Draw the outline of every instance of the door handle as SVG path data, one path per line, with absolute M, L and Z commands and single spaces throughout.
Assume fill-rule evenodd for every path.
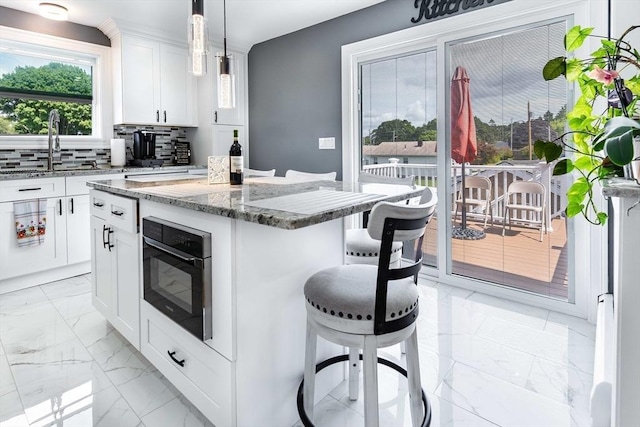
M 116 216 L 120 217 L 125 214 L 124 213 L 123 211 L 114 210 L 116 211 L 111 211 L 111 214 Z
M 36 187 L 32 188 L 22 188 L 18 189 L 19 192 L 32 191 L 37 191 L 43 189 L 40 187 Z
M 104 203 L 100 202 L 95 202 L 92 204 L 96 207 L 104 207 Z
M 112 233 L 113 235 L 114 231 L 109 227 L 105 226 L 107 225 L 103 225 L 103 247 L 109 248 L 108 249 L 110 253 L 112 247 L 113 249 L 114 245 L 112 245 L 110 239 Z M 105 236 L 105 231 L 106 233 L 106 239 Z
M 159 110 L 156 110 L 156 121 L 159 122 L 160 122 Z
M 74 214 L 74 199 L 72 198 L 70 198 L 70 213 L 73 214 Z
M 218 113 L 216 110 L 214 113 L 214 123 L 217 123 L 218 121 Z
M 167 121 L 167 114 L 165 109 L 163 113 L 164 123 L 168 122 Z
M 62 199 L 58 199 L 57 204 L 58 202 L 58 215 L 61 216 L 62 214 Z
M 183 367 L 185 366 L 185 360 L 178 360 L 175 356 L 176 352 L 174 350 L 173 352 L 167 351 L 168 354 L 173 361 L 180 366 Z

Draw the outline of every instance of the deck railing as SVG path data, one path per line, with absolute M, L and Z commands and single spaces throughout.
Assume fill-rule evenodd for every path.
M 553 164 L 539 163 L 535 165 L 465 165 L 465 172 L 467 176 L 482 176 L 488 178 L 492 184 L 492 196 L 491 203 L 494 219 L 502 221 L 504 217 L 504 207 L 506 192 L 509 184 L 515 180 L 536 181 L 541 182 L 546 189 L 546 224 L 551 224 L 551 218 L 562 216 L 566 206 L 565 195 L 567 187 L 566 177 L 552 177 L 552 170 Z M 436 165 L 420 164 L 404 164 L 392 161 L 386 164 L 366 165 L 362 169 L 367 172 L 378 175 L 393 177 L 415 176 L 416 184 L 424 186 L 437 187 L 438 176 Z M 451 174 L 453 178 L 450 188 L 453 203 L 451 212 L 455 212 L 455 201 L 461 189 L 461 165 L 453 164 Z M 484 217 L 484 213 L 477 208 L 476 212 L 471 211 L 470 216 Z M 513 220 L 521 219 L 527 222 L 528 218 L 520 217 Z

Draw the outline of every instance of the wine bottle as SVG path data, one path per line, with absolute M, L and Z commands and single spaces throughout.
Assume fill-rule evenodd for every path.
M 231 145 L 229 153 L 230 171 L 230 185 L 241 185 L 243 181 L 243 163 L 242 148 L 238 141 L 238 130 L 234 130 L 233 144 Z

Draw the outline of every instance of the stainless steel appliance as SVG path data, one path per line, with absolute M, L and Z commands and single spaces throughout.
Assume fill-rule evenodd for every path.
M 132 165 L 149 167 L 162 165 L 163 161 L 160 159 L 156 159 L 156 134 L 152 133 L 147 133 L 140 131 L 135 131 L 133 134 L 133 159 L 131 163 Z
M 143 267 L 144 299 L 160 311 L 198 338 L 204 341 L 212 338 L 211 291 L 211 234 L 185 226 L 153 217 L 144 217 L 143 222 Z

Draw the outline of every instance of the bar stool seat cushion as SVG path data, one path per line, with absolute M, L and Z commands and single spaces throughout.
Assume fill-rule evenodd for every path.
M 373 334 L 374 326 L 373 322 L 375 306 L 378 267 L 373 265 L 352 264 L 334 267 L 323 270 L 315 274 L 308 279 L 304 287 L 304 293 L 308 305 L 307 312 L 319 323 L 329 328 L 347 333 L 364 334 Z M 411 277 L 389 282 L 387 294 L 386 321 L 396 320 L 408 315 L 417 315 L 411 311 L 418 305 L 418 290 Z
M 368 264 L 377 265 L 380 251 L 380 240 L 373 239 L 366 228 L 360 228 L 347 230 L 345 242 L 346 244 L 346 264 Z M 403 242 L 399 241 L 394 241 L 392 245 L 392 249 L 390 261 L 390 265 L 395 265 L 401 258 L 402 254 Z

